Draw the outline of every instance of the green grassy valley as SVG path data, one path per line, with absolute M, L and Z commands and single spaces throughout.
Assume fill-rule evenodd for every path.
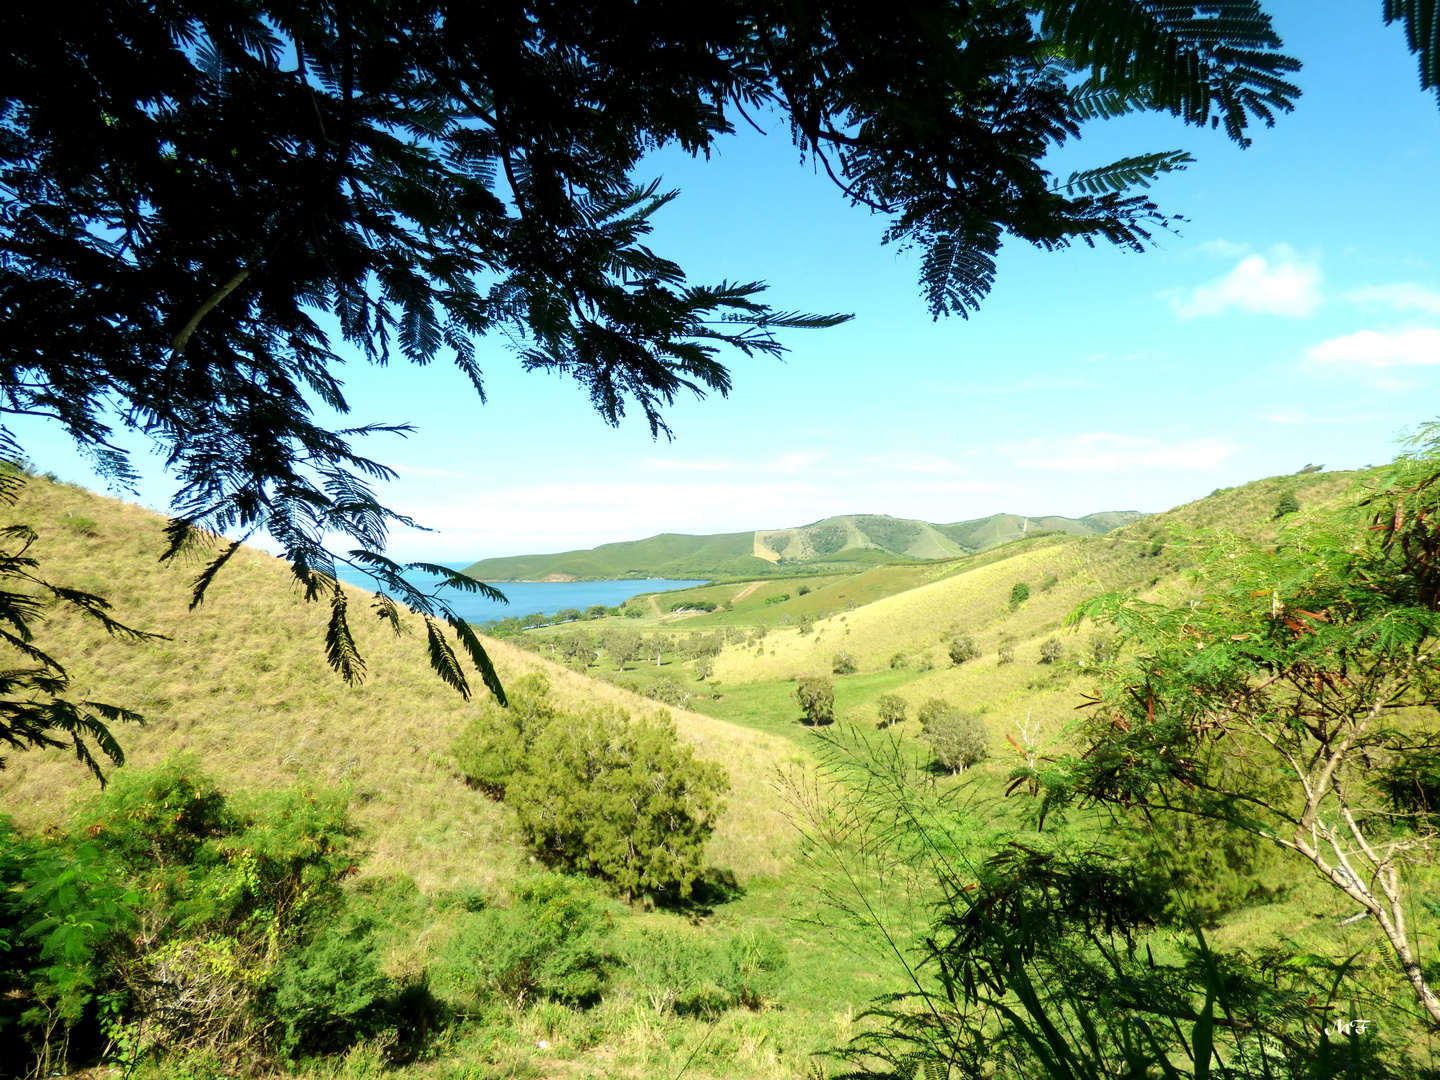
M 981 551 L 1036 533 L 1101 534 L 1144 516 L 1134 511 L 1098 513 L 1077 519 L 1057 517 L 1028 518 L 1005 514 L 944 525 L 878 515 L 837 516 L 797 528 L 699 536 L 666 533 L 643 540 L 606 544 L 591 550 L 485 559 L 468 566 L 463 572 L 486 581 L 619 579 L 628 577 L 711 578 L 809 573 L 850 572 L 897 560 L 936 560 Z
M 622 615 L 508 633 L 486 641 L 507 688 L 543 674 L 553 702 L 578 717 L 596 709 L 672 718 L 681 741 L 729 781 L 693 897 L 623 896 L 598 878 L 551 872 L 526 841 L 510 801 L 493 798 L 456 761 L 457 739 L 499 715 L 487 701 L 463 702 L 426 668 L 422 630 L 396 636 L 371 621 L 359 624 L 370 673 L 362 687 L 346 687 L 323 664 L 324 612 L 296 594 L 281 562 L 249 548 L 236 555 L 201 608 L 187 611 L 189 577 L 158 565 L 164 520 L 142 508 L 33 478 L 5 519 L 37 528 L 36 557 L 69 586 L 107 590 L 118 617 L 166 639 L 128 644 L 58 610 L 43 632 L 86 696 L 139 710 L 147 723 L 114 725 L 128 758 L 115 783 L 156 770 L 187 768 L 238 800 L 284 790 L 337 801 L 354 824 L 353 863 L 337 886 L 379 976 L 431 1003 L 425 1024 L 295 1057 L 284 1068 L 317 1077 L 827 1077 L 849 1066 L 826 1054 L 880 1024 L 861 1015 L 878 995 L 906 990 L 905 968 L 860 925 L 834 914 L 837 873 L 911 946 L 922 939 L 939 893 L 917 878 L 901 889 L 881 862 L 848 864 L 817 825 L 856 790 L 834 764 L 903 770 L 915 792 L 971 825 L 961 844 L 1001 843 L 1034 829 L 1032 802 L 1009 779 L 1026 760 L 1064 754 L 1096 669 L 1111 659 L 1112 631 L 1065 622 L 1077 605 L 1102 592 L 1174 604 L 1194 594 L 1192 530 L 1227 530 L 1273 544 L 1295 519 L 1352 501 L 1364 473 L 1326 473 L 1260 480 L 1148 518 L 1042 530 L 1029 538 L 897 522 L 891 545 L 937 545 L 912 561 L 791 574 L 765 558 L 765 572 L 696 589 L 631 598 Z M 1374 930 L 1336 890 L 1263 856 L 1227 873 L 1204 927 L 1213 947 L 1262 957 L 1279 942 L 1301 956 L 1354 958 L 1354 980 L 1370 1004 L 1383 994 L 1388 962 Z M 529 911 L 584 911 L 595 986 L 583 993 L 476 990 L 475 967 Z M 24 836 L 60 838 L 92 817 L 99 787 L 65 750 L 10 752 L 0 776 L 0 809 Z M 223 1076 L 282 1067 L 273 1058 L 230 1056 L 213 1046 L 134 1061 L 135 1076 Z M 924 710 L 937 701 L 978 723 L 988 753 L 961 770 L 947 767 Z M 1078 807 L 1069 813 L 1060 843 L 1085 847 L 1107 835 L 1104 816 Z M 1384 1046 L 1399 1055 L 1420 1029 L 1399 995 L 1387 1007 Z M 801 679 L 829 680 L 834 723 L 817 723 L 796 700 Z M 740 533 L 692 548 L 709 560 L 760 540 Z M 1162 959 L 1184 954 L 1179 936 L 1146 938 Z M 1417 934 L 1440 930 L 1432 912 L 1416 908 Z M 645 558 L 683 550 L 652 540 Z M 679 572 L 678 564 L 645 563 L 644 573 Z M 1420 867 L 1417 891 L 1434 885 L 1431 869 Z M 1276 518 L 1286 495 L 1300 508 Z

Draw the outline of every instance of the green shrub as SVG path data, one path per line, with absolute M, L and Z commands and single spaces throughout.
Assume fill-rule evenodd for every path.
M 95 537 L 99 535 L 99 523 L 87 517 L 68 514 L 61 518 L 61 524 L 67 529 L 88 537 Z
M 588 620 L 594 620 L 604 618 L 609 611 L 605 605 L 601 604 L 596 604 L 586 608 L 583 614 L 584 618 Z
M 275 968 L 263 1006 L 280 1032 L 279 1049 L 287 1056 L 326 1054 L 345 1050 L 358 1041 L 373 1036 L 387 1025 L 387 1008 L 394 984 L 377 965 L 368 922 L 352 926 L 324 925 L 307 945 L 286 955 Z
M 783 594 L 779 594 L 767 597 L 766 602 L 767 605 L 771 605 L 781 603 L 789 600 L 791 596 L 787 593 Z
M 897 723 L 904 722 L 906 718 L 906 703 L 904 699 L 895 694 L 883 694 L 877 700 L 877 712 L 880 722 L 884 726 L 892 726 Z
M 922 704 L 917 713 L 917 718 L 921 725 L 922 733 L 928 733 L 929 729 L 939 721 L 959 715 L 957 710 L 946 700 L 938 698 L 931 698 Z
M 807 612 L 800 614 L 798 622 L 798 630 L 801 635 L 809 634 L 813 628 L 813 616 Z
M 969 660 L 978 659 L 982 653 L 972 637 L 957 634 L 952 638 L 948 650 L 948 654 L 952 662 L 958 666 Z
M 1050 665 L 1057 663 L 1063 659 L 1064 653 L 1063 644 L 1053 636 L 1041 645 L 1038 663 Z
M 697 677 L 700 681 L 704 681 L 713 675 L 714 667 L 714 662 L 712 657 L 701 657 L 695 661 L 694 670 Z
M 727 987 L 739 1004 L 751 1009 L 758 1009 L 774 1001 L 778 995 L 788 963 L 787 951 L 782 941 L 765 929 L 740 931 L 732 936 L 727 946 L 729 969 L 727 973 Z
M 832 673 L 836 675 L 845 675 L 852 674 L 858 669 L 853 657 L 844 650 L 839 650 L 832 658 Z
M 615 966 L 607 945 L 612 925 L 602 905 L 585 883 L 548 873 L 522 883 L 508 907 L 490 907 L 466 918 L 444 949 L 438 975 L 447 988 L 478 1004 L 494 996 L 516 1005 L 541 998 L 583 1004 L 599 997 Z
M 728 778 L 720 766 L 697 760 L 690 746 L 680 742 L 670 717 L 630 719 L 627 713 L 611 708 L 570 715 L 549 709 L 542 722 L 514 729 L 514 747 L 505 760 L 515 766 L 505 777 L 504 798 L 515 809 L 522 830 L 547 864 L 599 875 L 631 896 L 637 890 L 688 893 L 702 866 L 703 850 L 723 806 L 719 797 L 728 789 Z
M 195 862 L 202 846 L 238 830 L 242 825 L 228 804 L 227 797 L 210 778 L 203 775 L 192 759 L 176 756 L 149 770 L 117 769 L 104 791 L 74 816 L 74 828 L 113 853 L 129 872 L 165 870 Z
M 802 677 L 797 680 L 795 698 L 807 720 L 814 725 L 824 725 L 832 723 L 834 719 L 834 697 L 833 686 L 830 679 L 822 677 Z
M 953 712 L 949 712 L 934 719 L 926 728 L 925 737 L 930 744 L 936 761 L 954 775 L 989 756 L 990 737 L 988 729 L 978 715 Z
M 904 669 L 908 664 L 908 658 L 904 652 L 896 652 L 891 657 L 889 661 L 889 667 L 893 670 Z
M 713 1019 L 736 1002 L 733 973 L 728 955 L 696 933 L 669 927 L 646 927 L 627 954 L 627 964 L 638 987 L 658 1014 L 667 1012 Z
M 1298 512 L 1301 508 L 1293 491 L 1284 491 L 1280 497 L 1274 510 L 1273 519 L 1278 520 L 1290 514 Z
M 1022 583 L 1017 583 L 1012 586 L 1009 601 L 1012 607 L 1017 606 L 1029 599 L 1030 593 L 1029 585 Z
M 997 653 L 997 664 L 1002 665 L 1013 663 L 1015 658 L 1014 644 L 1013 639 L 1005 637 L 1000 640 Z
M 541 673 L 531 673 L 516 680 L 508 691 L 509 705 L 503 709 L 490 700 L 465 728 L 451 750 L 457 767 L 469 784 L 498 799 L 504 797 L 506 787 L 517 773 L 526 767 L 529 747 L 540 730 L 554 719 L 557 710 L 549 699 L 550 684 Z

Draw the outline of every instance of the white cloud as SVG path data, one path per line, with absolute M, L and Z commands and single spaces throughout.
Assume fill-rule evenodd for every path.
M 1327 340 L 1309 348 L 1306 353 L 1309 359 L 1324 363 L 1349 363 L 1372 367 L 1422 366 L 1440 364 L 1440 329 L 1419 327 L 1389 332 L 1366 330 Z
M 1440 293 L 1412 281 L 1390 285 L 1374 286 L 1353 290 L 1345 294 L 1347 299 L 1356 303 L 1369 306 L 1384 306 L 1403 311 L 1419 311 L 1440 315 Z
M 1025 468 L 1102 473 L 1118 473 L 1149 469 L 1211 470 L 1217 468 L 1240 448 L 1236 445 L 1203 439 L 1186 440 L 1168 445 L 1149 439 L 1100 432 L 1082 434 L 1066 438 L 1035 440 L 1010 447 L 1016 465 Z
M 1258 254 L 1250 255 L 1241 260 L 1230 273 L 1209 283 L 1198 286 L 1187 295 L 1172 298 L 1173 309 L 1180 318 L 1217 315 L 1231 308 L 1260 313 L 1296 317 L 1310 316 L 1323 300 L 1319 288 L 1322 275 L 1317 264 L 1302 260 L 1291 250 L 1282 246 L 1272 249 L 1269 258 Z

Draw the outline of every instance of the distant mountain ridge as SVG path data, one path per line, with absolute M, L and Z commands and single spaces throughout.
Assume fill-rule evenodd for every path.
M 1103 534 L 1148 515 L 1133 511 L 1109 511 L 1073 518 L 1058 516 L 1030 517 L 1008 514 L 944 524 L 880 515 L 841 515 L 799 527 L 704 535 L 664 533 L 641 540 L 610 543 L 592 549 L 485 559 L 464 569 L 466 575 L 489 581 L 585 580 L 639 578 L 706 579 L 724 576 L 769 576 L 816 570 L 858 569 L 899 559 L 924 560 L 954 557 L 985 550 L 1041 531 L 1088 535 Z

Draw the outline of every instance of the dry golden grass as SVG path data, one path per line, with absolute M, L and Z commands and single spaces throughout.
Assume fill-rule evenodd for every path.
M 525 857 L 507 809 L 466 788 L 448 762 L 449 745 L 478 705 L 464 702 L 428 669 L 423 632 L 397 636 L 363 616 L 367 595 L 356 589 L 352 609 L 369 673 L 363 686 L 348 688 L 323 662 L 324 609 L 303 602 L 284 563 L 253 549 L 242 549 L 218 578 L 202 608 L 187 612 L 191 571 L 159 566 L 164 520 L 153 512 L 69 486 L 33 479 L 0 523 L 29 522 L 42 536 L 33 549 L 51 580 L 109 596 L 121 620 L 172 639 L 139 645 L 114 640 L 69 611 L 55 611 L 36 638 L 68 667 L 79 695 L 134 708 L 150 718 L 145 728 L 120 725 L 116 732 L 131 764 L 147 766 L 174 752 L 190 753 L 227 788 L 272 788 L 302 777 L 349 787 L 369 851 L 366 873 L 408 873 L 424 889 L 504 885 Z M 793 840 L 770 786 L 776 767 L 798 754 L 793 744 L 690 712 L 676 711 L 677 728 L 703 755 L 725 765 L 734 785 L 708 857 L 714 865 L 733 870 L 742 880 L 781 874 L 791 859 Z M 96 783 L 63 751 L 11 753 L 0 777 L 0 809 L 25 829 L 40 829 L 62 820 L 76 800 L 94 794 Z M 566 707 L 611 702 L 634 713 L 655 711 L 656 704 L 497 641 L 487 643 L 504 681 L 541 669 Z

